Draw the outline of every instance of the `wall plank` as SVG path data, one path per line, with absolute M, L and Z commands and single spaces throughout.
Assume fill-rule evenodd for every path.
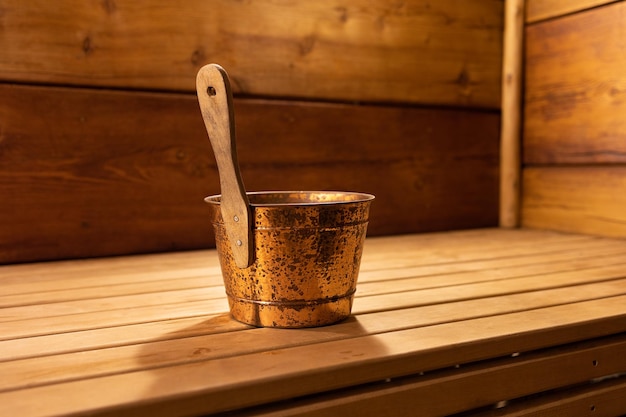
M 527 0 L 526 5 L 526 22 L 531 23 L 543 20 L 562 16 L 566 14 L 578 12 L 593 7 L 616 2 L 616 0 Z
M 526 227 L 547 229 L 616 237 L 626 237 L 626 166 L 562 167 L 544 167 L 526 168 L 523 172 L 523 184 L 524 192 L 522 204 L 522 225 Z
M 530 23 L 546 19 L 553 18 L 580 11 L 593 7 L 615 2 L 617 0 L 527 0 L 526 5 L 526 21 Z
M 566 17 L 527 26 L 525 115 L 524 134 L 524 159 L 527 164 L 563 163 L 626 163 L 626 71 L 626 32 L 623 27 L 626 20 L 626 1 Z
M 203 196 L 220 192 L 216 169 L 194 94 L 150 93 L 0 84 L 0 232 L 0 263 L 198 248 L 212 245 L 212 235 Z M 498 163 L 498 114 L 494 112 L 347 105 L 238 99 L 235 104 L 239 141 L 239 157 L 248 190 L 287 189 L 336 189 L 370 192 L 378 196 L 372 207 L 370 235 L 492 226 L 497 225 Z
M 196 71 L 207 62 L 218 62 L 231 72 L 236 94 L 282 97 L 298 97 L 350 101 L 406 102 L 499 108 L 503 0 L 373 1 L 366 0 L 272 1 L 193 0 L 182 3 L 164 0 L 106 1 L 65 0 L 45 1 L 3 0 L 0 6 L 0 80 L 19 82 L 166 90 L 193 91 Z
M 197 122 L 197 113 L 191 112 L 191 98 L 180 96 L 1 85 L 0 90 L 0 191 L 3 203 L 0 209 L 0 262 L 22 261 L 194 248 L 208 245 L 210 241 L 202 199 L 214 181 L 209 143 L 194 126 Z

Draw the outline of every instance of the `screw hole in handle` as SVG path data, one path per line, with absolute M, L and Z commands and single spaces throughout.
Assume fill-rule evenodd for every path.
M 217 94 L 216 89 L 212 86 L 208 86 L 207 89 L 207 94 L 210 96 L 215 96 Z

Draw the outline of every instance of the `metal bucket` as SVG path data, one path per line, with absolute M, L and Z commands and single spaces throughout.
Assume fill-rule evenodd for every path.
M 345 192 L 330 192 L 287 191 L 273 192 L 247 193 L 252 211 L 254 262 L 247 268 L 239 268 L 234 261 L 232 249 L 224 225 L 220 208 L 220 195 L 205 198 L 211 209 L 216 243 L 231 314 L 236 320 L 255 326 L 290 328 L 321 326 L 338 322 L 350 316 L 368 221 L 369 208 L 374 196 L 368 194 Z

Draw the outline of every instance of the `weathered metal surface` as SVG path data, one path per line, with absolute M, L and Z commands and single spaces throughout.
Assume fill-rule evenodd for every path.
M 219 203 L 221 196 L 212 196 L 205 199 L 211 208 L 217 248 L 232 316 L 239 321 L 257 326 L 293 328 L 318 326 L 331 324 L 347 318 L 350 314 L 367 227 L 370 204 L 374 197 L 368 194 L 341 192 L 285 192 L 248 193 L 254 220 L 254 262 L 250 267 L 242 269 L 236 265 L 224 226 Z

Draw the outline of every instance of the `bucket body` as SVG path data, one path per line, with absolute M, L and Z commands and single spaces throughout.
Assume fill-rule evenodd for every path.
M 320 326 L 334 323 L 347 318 L 350 314 L 358 276 L 362 251 L 367 229 L 370 204 L 374 197 L 368 194 L 344 192 L 326 192 L 287 191 L 247 193 L 252 208 L 254 261 L 250 267 L 241 270 L 235 263 L 220 211 L 220 195 L 205 198 L 211 209 L 217 249 L 231 314 L 236 320 L 255 326 L 291 328 Z

